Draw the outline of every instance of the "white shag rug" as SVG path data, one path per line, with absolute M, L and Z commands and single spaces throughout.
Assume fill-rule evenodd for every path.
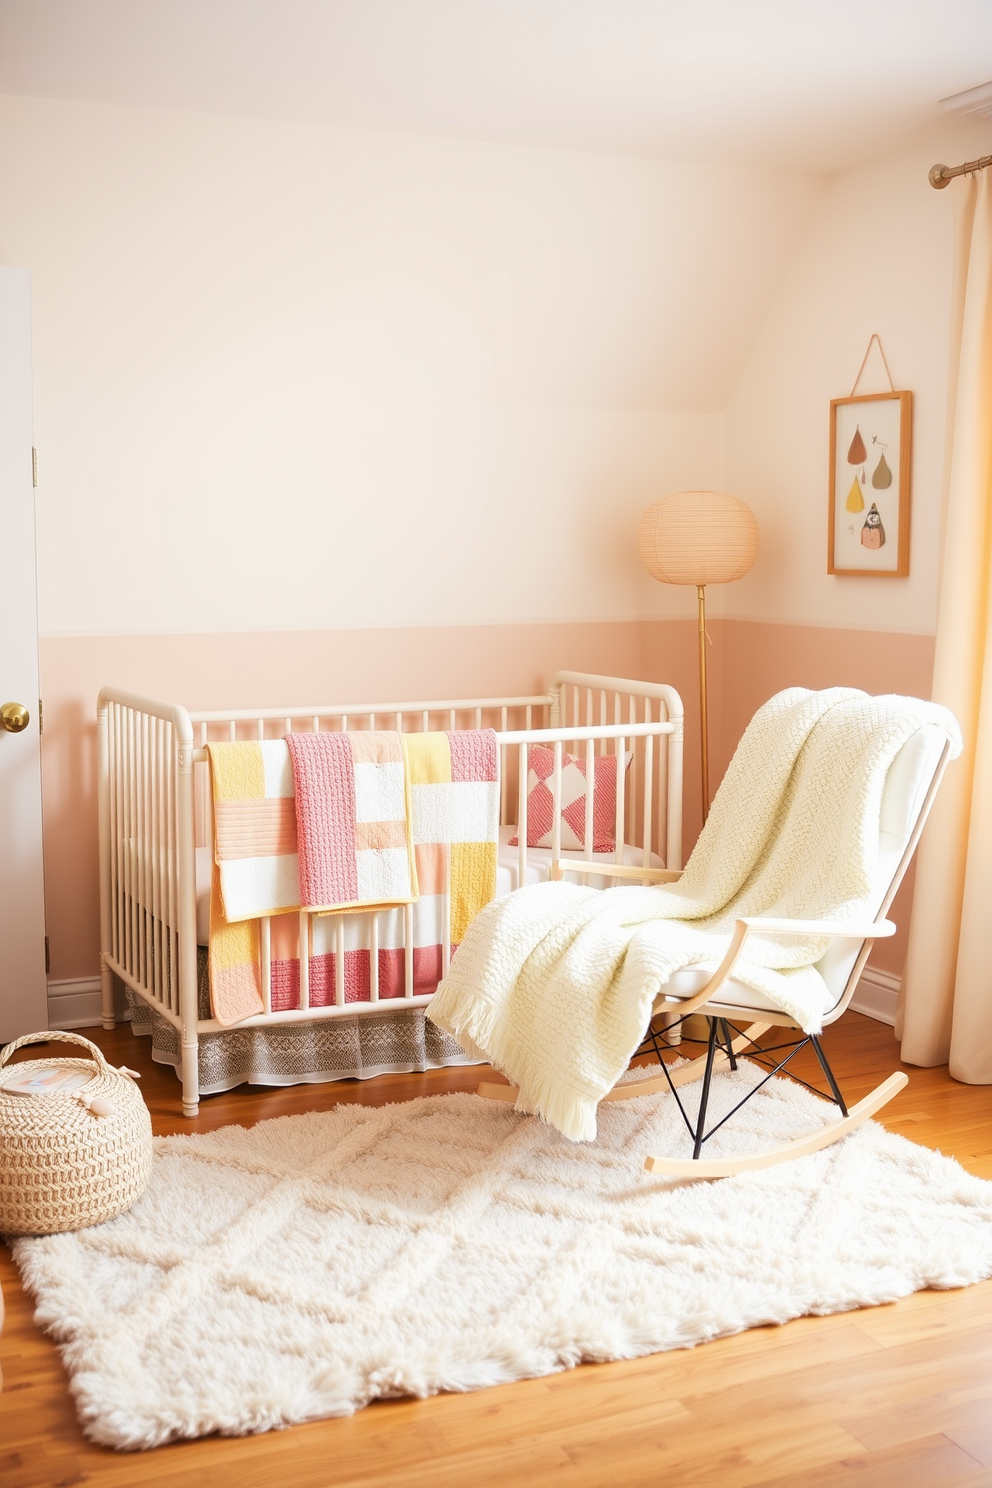
M 647 1153 L 689 1154 L 685 1129 L 670 1096 L 651 1096 L 601 1107 L 597 1142 L 575 1145 L 538 1120 L 471 1095 L 448 1095 L 381 1107 L 344 1104 L 331 1111 L 158 1140 L 151 1186 L 131 1213 L 76 1234 L 14 1241 L 16 1260 L 38 1303 L 37 1319 L 59 1340 L 85 1432 L 94 1440 L 125 1449 L 215 1432 L 241 1434 L 351 1412 L 378 1397 L 474 1389 L 574 1366 L 683 1347 L 759 1325 L 890 1301 L 920 1288 L 963 1286 L 992 1275 L 992 1184 L 968 1175 L 958 1164 L 869 1123 L 842 1142 L 813 1156 L 733 1179 L 685 1182 L 644 1172 Z M 711 1154 L 760 1149 L 819 1126 L 832 1108 L 776 1078 L 706 1146 Z M 761 1074 L 744 1065 L 714 1080 L 710 1112 L 722 1115 Z

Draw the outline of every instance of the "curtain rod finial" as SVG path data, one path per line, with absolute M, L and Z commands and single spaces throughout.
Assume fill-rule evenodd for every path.
M 949 184 L 950 176 L 945 165 L 941 164 L 936 164 L 930 169 L 928 178 L 932 187 L 936 189 L 943 189 Z

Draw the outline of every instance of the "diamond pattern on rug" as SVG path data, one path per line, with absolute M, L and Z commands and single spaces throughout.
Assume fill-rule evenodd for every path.
M 720 1182 L 691 1183 L 644 1173 L 647 1153 L 686 1154 L 686 1132 L 670 1098 L 651 1095 L 601 1108 L 597 1142 L 574 1145 L 537 1120 L 470 1095 L 449 1095 L 378 1108 L 357 1106 L 157 1141 L 151 1187 L 130 1213 L 88 1231 L 14 1242 L 16 1260 L 38 1300 L 38 1319 L 60 1340 L 85 1432 L 96 1441 L 130 1449 L 212 1432 L 247 1433 L 352 1411 L 379 1397 L 462 1390 L 695 1343 L 752 1326 L 887 1301 L 924 1286 L 958 1286 L 992 1274 L 992 1185 L 965 1174 L 957 1164 L 868 1123 L 840 1144 L 806 1158 Z M 822 1125 L 833 1109 L 783 1080 L 773 1080 L 712 1141 L 720 1155 L 769 1147 Z M 714 1079 L 711 1109 L 717 1121 L 763 1074 L 745 1064 Z

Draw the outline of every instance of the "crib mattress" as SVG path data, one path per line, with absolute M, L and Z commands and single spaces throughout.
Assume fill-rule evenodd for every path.
M 206 946 L 209 939 L 209 916 L 211 873 L 211 849 L 207 847 L 196 848 L 196 915 L 198 944 Z M 517 830 L 511 825 L 501 827 L 497 877 L 497 897 L 503 897 L 518 887 L 519 873 L 519 848 L 509 845 Z M 528 848 L 525 884 L 534 884 L 548 880 L 552 857 L 551 849 Z M 628 844 L 622 853 L 626 866 L 640 867 L 644 861 L 642 849 Z M 596 889 L 609 887 L 611 880 L 602 875 L 581 878 L 577 875 L 565 875 Z M 593 855 L 593 862 L 608 864 L 615 861 L 615 853 L 597 853 Z M 563 851 L 562 860 L 583 861 L 582 851 Z M 651 854 L 651 866 L 658 869 L 665 866 L 659 856 Z

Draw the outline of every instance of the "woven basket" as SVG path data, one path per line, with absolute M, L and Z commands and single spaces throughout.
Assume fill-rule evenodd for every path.
M 150 1115 L 132 1078 L 109 1065 L 99 1047 L 76 1033 L 52 1031 L 26 1035 L 7 1045 L 0 1053 L 0 1069 L 20 1047 L 33 1043 L 57 1041 L 81 1045 L 93 1059 L 48 1059 L 17 1064 L 18 1071 L 47 1066 L 92 1073 L 92 1078 L 76 1092 L 39 1095 L 14 1094 L 0 1089 L 0 1234 L 49 1234 L 92 1226 L 119 1215 L 133 1204 L 147 1187 L 153 1157 Z M 97 1114 L 84 1103 L 85 1099 L 107 1114 Z

